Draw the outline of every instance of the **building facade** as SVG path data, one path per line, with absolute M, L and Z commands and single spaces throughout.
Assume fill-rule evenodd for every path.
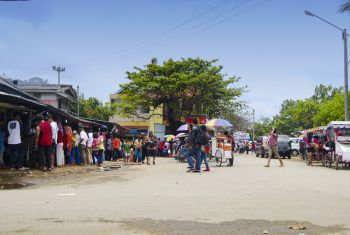
M 34 77 L 27 81 L 17 80 L 11 80 L 10 82 L 19 89 L 34 97 L 42 102 L 42 103 L 50 105 L 63 111 L 76 116 L 75 110 L 77 110 L 78 100 L 78 96 L 77 92 L 72 85 L 65 85 L 49 84 L 47 80 L 43 80 L 42 78 Z
M 152 131 L 158 138 L 162 138 L 165 134 L 165 127 L 163 119 L 163 107 L 154 110 L 148 107 L 140 107 L 137 111 L 137 116 L 133 116 L 129 118 L 123 117 L 117 114 L 113 115 L 110 119 L 111 122 L 117 123 L 129 129 L 128 135 L 136 135 L 143 134 L 147 135 L 149 131 Z M 121 91 L 110 95 L 110 103 L 112 104 L 121 102 L 122 96 Z

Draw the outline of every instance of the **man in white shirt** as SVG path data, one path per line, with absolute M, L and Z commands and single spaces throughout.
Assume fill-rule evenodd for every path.
M 19 114 L 15 114 L 15 118 L 9 122 L 8 123 L 7 127 L 8 139 L 8 148 L 10 164 L 11 170 L 16 170 L 14 169 L 23 170 L 27 169 L 23 167 L 24 156 L 21 141 L 21 123 Z
M 87 148 L 87 143 L 89 139 L 88 136 L 83 127 L 80 127 L 79 130 L 80 134 L 79 143 L 79 149 L 81 154 L 80 154 L 83 164 L 90 164 L 90 160 L 89 162 L 87 155 L 88 157 Z
M 51 158 L 51 169 L 54 169 L 55 162 L 56 156 L 56 148 L 57 144 L 58 128 L 57 124 L 54 120 L 53 122 L 53 118 L 51 114 L 48 114 L 47 118 L 49 123 L 50 123 L 51 127 L 52 135 L 52 146 L 50 158 Z
M 93 138 L 93 134 L 91 130 L 88 134 L 87 149 L 87 159 L 89 164 L 91 164 L 93 162 L 92 157 L 92 150 Z

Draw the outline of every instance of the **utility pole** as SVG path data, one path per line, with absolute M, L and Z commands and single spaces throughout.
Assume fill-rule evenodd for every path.
M 348 121 L 349 115 L 349 105 L 348 88 L 348 62 L 347 45 L 347 37 L 348 37 L 346 29 L 343 29 L 342 34 L 343 34 L 344 48 L 344 83 L 345 101 L 345 121 Z
M 253 123 L 252 127 L 253 135 L 253 142 L 255 139 L 255 109 L 253 109 L 253 114 L 252 112 L 253 118 Z
M 65 68 L 63 67 L 57 66 L 53 66 L 52 69 L 57 71 L 58 75 L 58 86 L 60 86 L 60 73 L 65 71 Z
M 80 97 L 79 90 L 79 86 L 78 84 L 77 89 L 78 102 L 77 105 L 77 117 L 79 117 L 80 113 L 79 108 L 80 110 Z

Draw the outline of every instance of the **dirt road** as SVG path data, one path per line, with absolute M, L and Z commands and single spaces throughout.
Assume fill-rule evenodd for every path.
M 273 161 L 271 168 L 263 168 L 266 160 L 251 156 L 237 157 L 233 168 L 213 168 L 209 173 L 186 173 L 186 164 L 177 163 L 172 159 L 159 159 L 158 164 L 154 166 L 130 166 L 107 172 L 96 172 L 42 181 L 36 181 L 34 186 L 18 190 L 0 190 L 0 234 L 262 234 L 267 231 L 271 234 L 350 234 L 350 189 L 349 184 L 350 170 L 336 170 L 316 166 L 310 167 L 296 160 L 286 161 L 286 167 L 279 169 L 277 161 Z M 289 226 L 296 229 L 305 226 L 306 230 L 294 230 L 287 227 Z

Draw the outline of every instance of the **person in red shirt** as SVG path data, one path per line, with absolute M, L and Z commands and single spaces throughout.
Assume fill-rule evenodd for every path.
M 112 160 L 119 160 L 117 159 L 121 157 L 121 140 L 117 137 L 119 136 L 115 136 L 112 141 L 113 149 Z
M 46 120 L 41 120 L 41 121 L 37 130 L 37 136 L 36 147 L 38 148 L 39 154 L 39 166 L 41 170 L 46 171 L 46 170 L 51 171 L 51 158 L 50 158 L 52 147 L 52 134 L 51 127 L 50 123 Z M 53 117 L 49 114 L 46 118 L 51 118 Z

